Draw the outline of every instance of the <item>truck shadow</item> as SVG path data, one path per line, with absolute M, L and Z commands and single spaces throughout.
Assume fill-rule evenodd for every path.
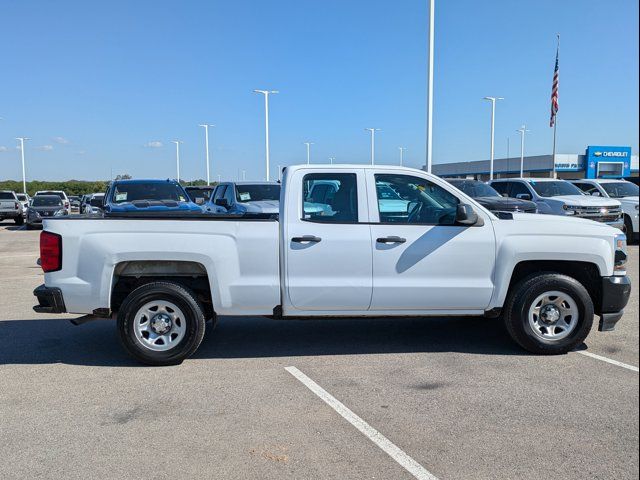
M 271 320 L 263 318 L 236 318 L 221 318 L 215 329 L 209 328 L 201 345 L 194 358 L 205 359 L 257 358 L 368 354 L 457 352 L 482 355 L 528 355 L 511 341 L 499 320 L 459 317 L 437 318 L 326 319 L 312 320 Z M 141 365 L 129 358 L 119 344 L 114 321 L 102 320 L 75 327 L 64 319 L 41 320 L 0 321 L 0 364 L 46 364 L 61 363 L 75 365 L 132 367 Z

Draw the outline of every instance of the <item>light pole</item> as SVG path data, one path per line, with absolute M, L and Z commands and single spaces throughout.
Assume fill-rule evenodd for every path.
M 218 184 L 221 183 L 221 176 L 219 173 L 217 176 L 218 180 Z
M 433 83 L 434 49 L 434 30 L 435 8 L 435 0 L 428 0 L 429 6 L 429 18 L 428 41 L 428 62 L 427 85 L 427 116 L 426 163 L 427 172 L 431 174 L 432 168 L 432 140 L 433 108 Z
M 333 164 L 335 159 L 335 157 L 329 157 L 330 163 L 331 164 Z
M 307 164 L 310 164 L 310 155 L 311 145 L 315 144 L 312 142 L 306 141 L 308 142 L 302 142 L 306 145 L 307 159 Z
M 274 90 L 272 91 L 255 89 L 254 92 L 259 93 L 264 95 L 265 107 L 265 149 L 266 171 L 266 180 L 269 181 L 270 179 L 270 166 L 269 133 L 269 103 L 268 99 L 270 94 L 276 94 L 280 92 Z
M 365 128 L 364 131 L 369 131 L 371 134 L 371 165 L 375 165 L 375 132 L 381 130 L 378 128 Z
M 483 99 L 491 101 L 492 106 L 491 113 L 491 140 L 490 145 L 491 143 L 490 150 L 490 180 L 493 180 L 494 176 L 494 140 L 495 118 L 495 106 L 497 100 L 504 100 L 504 97 L 490 97 L 488 96 Z
M 25 166 L 25 162 L 24 143 L 26 140 L 30 140 L 30 138 L 24 137 L 18 137 L 16 138 L 20 143 L 21 156 L 22 168 L 23 190 L 24 195 L 25 193 L 26 195 L 26 185 Z
M 520 129 L 516 131 L 519 132 L 521 136 L 521 151 L 520 172 L 521 179 L 524 175 L 524 157 L 525 137 L 525 133 L 530 131 L 526 129 L 526 125 L 522 125 Z
M 398 147 L 398 148 L 400 152 L 400 166 L 403 166 L 403 154 L 406 149 L 406 147 Z
M 245 181 L 246 179 L 246 170 L 242 170 L 242 181 Z
M 210 169 L 209 146 L 209 127 L 215 127 L 215 125 L 209 124 L 200 124 L 199 126 L 205 128 L 205 145 L 206 167 L 206 174 L 207 186 L 211 185 L 210 184 Z
M 278 181 L 281 181 L 281 177 L 282 171 L 281 165 L 277 165 L 278 173 Z
M 184 142 L 177 140 L 171 141 L 176 144 L 176 160 L 177 176 L 177 180 L 179 184 L 180 182 L 180 144 Z

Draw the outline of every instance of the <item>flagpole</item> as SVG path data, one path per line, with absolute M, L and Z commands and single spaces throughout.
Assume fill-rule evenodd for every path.
M 554 118 L 553 142 L 552 154 L 553 170 L 552 169 L 553 175 L 554 180 L 557 178 L 556 163 L 556 141 L 557 125 L 557 121 L 558 111 L 556 111 Z M 557 34 L 557 50 L 556 61 L 560 60 L 559 59 L 559 50 L 560 34 Z

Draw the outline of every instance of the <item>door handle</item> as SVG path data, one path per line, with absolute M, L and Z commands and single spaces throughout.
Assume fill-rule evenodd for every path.
M 405 243 L 407 239 L 397 236 L 389 236 L 387 237 L 377 238 L 376 242 L 385 244 L 392 243 Z
M 294 237 L 290 240 L 293 242 L 300 243 L 308 242 L 317 243 L 321 241 L 321 238 L 316 236 L 310 235 L 305 235 L 301 237 Z

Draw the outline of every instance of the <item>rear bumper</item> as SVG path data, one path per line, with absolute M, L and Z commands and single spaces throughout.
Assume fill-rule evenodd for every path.
M 4 211 L 0 211 L 0 219 L 10 218 L 13 219 L 18 218 L 23 216 L 23 214 L 22 210 L 14 210 L 8 211 L 10 210 L 6 210 Z
M 624 309 L 629 300 L 631 291 L 631 282 L 628 276 L 612 276 L 602 278 L 602 287 L 601 292 L 600 307 L 597 313 L 600 317 L 599 327 L 599 331 L 612 331 L 617 323 L 621 318 L 624 312 Z
M 65 313 L 66 309 L 61 289 L 54 287 L 46 287 L 44 284 L 39 286 L 34 290 L 33 294 L 37 297 L 39 304 L 33 307 L 33 310 L 39 313 Z

